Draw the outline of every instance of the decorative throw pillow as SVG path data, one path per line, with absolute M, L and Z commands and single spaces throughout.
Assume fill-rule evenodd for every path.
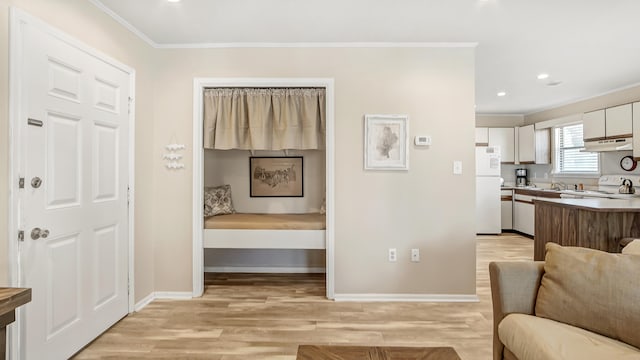
M 536 316 L 547 318 L 595 332 L 605 336 L 620 340 L 635 347 L 640 347 L 640 332 L 637 327 L 640 322 L 640 263 L 637 255 L 614 254 L 591 249 L 576 247 L 563 247 L 554 243 L 546 243 L 545 272 L 542 278 L 536 301 L 535 310 Z
M 209 187 L 204 189 L 204 216 L 211 216 L 236 213 L 232 204 L 231 189 L 230 185 L 221 185 L 223 186 Z

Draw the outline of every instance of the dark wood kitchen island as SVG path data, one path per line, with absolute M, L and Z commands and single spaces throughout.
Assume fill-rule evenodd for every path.
M 20 306 L 30 302 L 32 293 L 31 289 L 27 288 L 12 288 L 0 287 L 0 359 L 4 360 L 6 352 L 6 342 L 7 338 L 6 331 L 6 326 L 15 321 L 15 309 Z
M 578 246 L 596 249 L 614 253 L 619 251 L 619 241 L 626 237 L 640 237 L 640 199 L 631 200 L 596 198 L 589 199 L 535 199 L 535 226 L 534 249 L 534 260 L 539 261 L 544 260 L 546 242 L 553 242 L 565 246 Z

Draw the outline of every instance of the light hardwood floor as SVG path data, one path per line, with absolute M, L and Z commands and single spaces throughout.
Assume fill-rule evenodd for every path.
M 180 301 L 156 300 L 139 312 L 124 318 L 77 355 L 75 359 L 120 359 L 143 358 L 178 359 L 280 359 L 295 360 L 298 344 L 338 344 L 392 346 L 453 346 L 463 360 L 490 359 L 492 348 L 492 313 L 488 267 L 489 261 L 504 260 L 531 260 L 533 256 L 533 240 L 513 234 L 506 234 L 499 236 L 479 236 L 477 240 L 477 293 L 480 301 L 475 303 L 334 302 L 326 299 L 323 275 L 208 274 L 205 278 L 205 295 L 201 298 Z

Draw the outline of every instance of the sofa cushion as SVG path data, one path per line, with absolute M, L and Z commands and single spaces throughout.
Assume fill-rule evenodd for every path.
M 552 320 L 529 315 L 515 313 L 506 316 L 500 323 L 498 327 L 499 340 L 520 360 L 543 360 L 564 359 L 571 360 L 576 359 L 585 360 L 596 359 L 637 360 L 640 356 L 640 350 L 622 342 L 582 329 Z
M 638 256 L 619 254 L 613 254 L 591 249 L 574 247 L 562 247 L 553 243 L 546 243 L 545 270 L 537 296 L 535 310 L 536 315 L 579 327 L 640 347 L 640 298 L 640 262 Z
M 622 249 L 622 253 L 624 254 L 635 255 L 640 255 L 640 239 L 635 239 L 628 244 Z

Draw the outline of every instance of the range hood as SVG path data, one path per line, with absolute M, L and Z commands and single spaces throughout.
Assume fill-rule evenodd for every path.
M 632 138 L 628 138 L 608 139 L 593 141 L 585 141 L 584 145 L 585 147 L 583 151 L 588 152 L 599 152 L 616 151 L 633 150 L 632 142 Z

